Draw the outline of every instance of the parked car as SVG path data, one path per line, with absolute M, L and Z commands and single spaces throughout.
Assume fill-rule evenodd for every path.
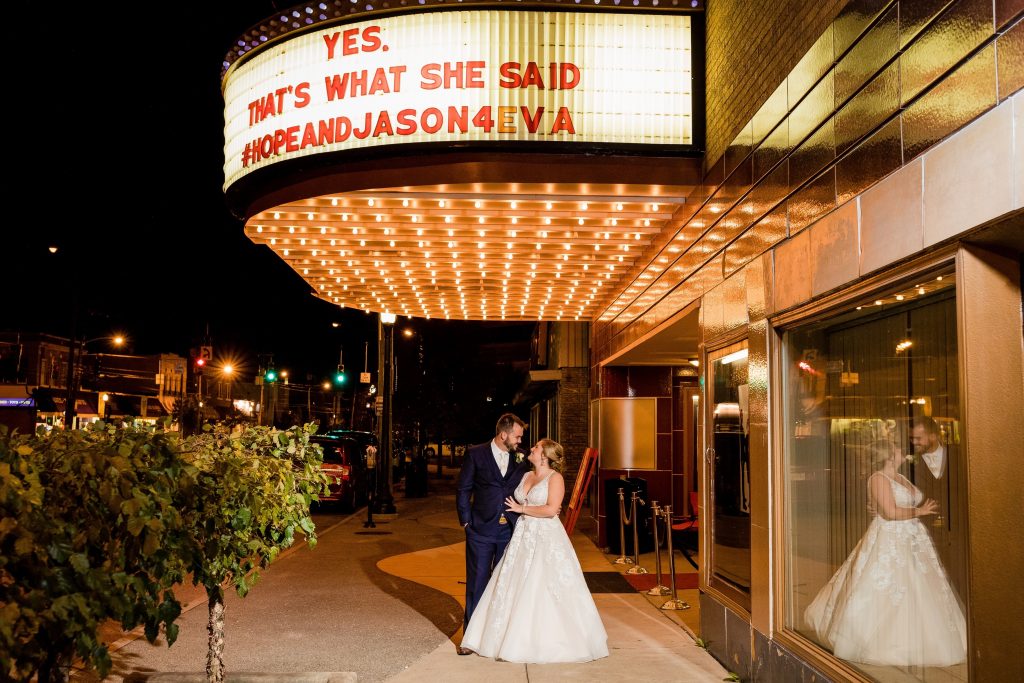
M 348 511 L 352 511 L 366 504 L 368 496 L 368 483 L 366 459 L 366 448 L 370 445 L 376 446 L 376 437 L 371 433 L 346 430 L 337 430 L 311 436 L 310 441 L 321 446 L 324 457 L 321 469 L 330 479 L 330 493 L 320 498 L 320 504 L 337 505 Z

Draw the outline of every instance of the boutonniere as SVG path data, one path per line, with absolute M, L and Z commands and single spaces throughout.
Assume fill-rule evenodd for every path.
M 525 455 L 521 452 L 517 451 L 515 454 L 516 464 L 522 463 L 524 456 Z
M 904 457 L 905 461 L 911 464 L 915 464 L 917 460 L 917 459 L 914 454 L 909 454 Z

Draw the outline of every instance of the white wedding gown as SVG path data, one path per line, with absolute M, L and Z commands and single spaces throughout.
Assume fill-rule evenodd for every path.
M 821 640 L 832 648 L 835 656 L 851 662 L 891 666 L 945 667 L 966 661 L 966 629 L 964 613 L 952 589 L 928 531 L 919 519 L 888 520 L 876 515 L 861 540 L 843 564 L 806 609 L 805 619 Z M 888 478 L 896 505 L 902 508 L 914 507 L 922 502 L 922 491 Z
M 585 662 L 608 656 L 606 632 L 586 583 L 577 556 L 558 517 L 542 518 L 521 515 L 505 553 L 495 568 L 466 628 L 461 646 L 484 656 L 511 662 L 528 663 Z M 529 490 L 527 505 L 544 505 L 547 501 L 549 476 Z M 523 503 L 523 483 L 513 492 L 516 500 Z

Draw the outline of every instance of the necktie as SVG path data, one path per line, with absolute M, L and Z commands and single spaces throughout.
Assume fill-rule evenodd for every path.
M 499 469 L 502 475 L 505 476 L 508 466 L 509 460 L 508 453 L 502 453 L 499 459 Z

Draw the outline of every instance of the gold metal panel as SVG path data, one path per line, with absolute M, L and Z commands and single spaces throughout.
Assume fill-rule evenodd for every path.
M 1004 214 L 1014 209 L 1013 151 L 1010 143 L 1013 133 L 1012 101 L 1007 101 L 948 140 L 928 152 L 924 158 L 924 244 L 929 246 Z
M 785 238 L 787 233 L 787 213 L 784 203 L 766 215 L 727 247 L 724 256 L 724 272 L 728 275 L 767 251 L 773 246 Z
M 990 44 L 906 109 L 902 114 L 904 159 L 908 160 L 927 149 L 994 106 L 996 102 L 996 79 L 994 42 Z
M 777 206 L 784 200 L 788 193 L 789 187 L 789 161 L 785 160 L 761 180 L 749 195 L 751 203 L 751 214 L 754 219 L 758 219 Z
M 923 248 L 922 198 L 923 194 L 922 159 L 916 159 L 869 189 L 860 197 L 861 209 L 861 239 L 860 274 L 866 274 L 919 251 Z
M 747 316 L 747 292 L 745 280 L 745 272 L 741 269 L 724 281 L 718 289 L 722 291 L 723 299 L 723 324 L 726 331 L 732 330 L 746 325 L 748 321 Z
M 862 85 L 876 74 L 898 51 L 899 42 L 897 5 L 894 3 L 878 21 L 839 62 L 836 67 L 835 86 L 836 102 L 841 103 L 850 97 Z
M 1024 573 L 1024 544 L 1020 543 L 1021 492 L 1024 488 L 1024 440 L 1020 437 L 1024 418 L 1024 362 L 1021 341 L 1021 286 L 1019 253 L 1011 258 L 969 245 L 960 250 L 957 257 L 958 344 L 962 352 L 961 375 L 964 399 L 968 464 L 969 566 L 970 572 L 968 628 L 971 680 L 1004 680 L 1009 671 L 1021 671 L 1022 657 L 1020 644 L 1024 642 L 1024 594 L 1019 590 L 1020 578 Z
M 774 251 L 775 281 L 774 279 L 775 304 L 778 309 L 784 309 L 810 299 L 812 290 L 811 283 L 811 270 L 808 266 L 810 255 L 810 235 L 805 231 L 778 246 Z
M 899 111 L 899 78 L 898 63 L 894 62 L 881 72 L 836 113 L 836 141 L 837 153 L 841 154 L 888 118 L 893 116 Z
M 785 116 L 788 110 L 787 103 L 787 82 L 783 81 L 762 105 L 752 119 L 752 135 L 754 145 L 758 145 L 775 127 Z M 755 163 L 755 180 L 757 168 Z M 788 142 L 788 132 L 786 138 Z
M 1018 22 L 997 39 L 997 59 L 999 98 L 1000 102 L 1024 86 L 1024 20 Z
M 836 180 L 835 167 L 827 169 L 823 174 L 795 193 L 787 200 L 790 234 L 800 231 L 819 217 L 835 208 L 836 204 Z
M 838 203 L 844 203 L 857 195 L 890 173 L 900 168 L 903 158 L 901 130 L 901 122 L 899 117 L 895 117 L 848 153 L 836 166 L 836 194 Z
M 769 430 L 769 366 L 768 362 L 769 326 L 767 320 L 752 321 L 748 328 L 748 370 L 750 433 L 749 439 L 751 548 L 751 625 L 763 633 L 771 633 L 771 590 L 770 503 L 772 492 L 770 486 L 770 454 L 768 442 Z
M 807 265 L 813 271 L 812 294 L 818 295 L 857 278 L 858 274 L 859 237 L 858 233 L 859 221 L 858 200 L 854 198 L 810 227 L 810 261 Z
M 609 469 L 656 469 L 656 398 L 600 398 L 599 447 L 601 468 Z
M 789 117 L 790 125 L 790 142 L 798 144 L 814 131 L 821 123 L 831 116 L 835 109 L 834 82 L 833 72 L 829 71 L 825 76 L 796 108 L 792 110 Z
M 749 321 L 756 321 L 767 316 L 770 311 L 771 266 L 772 262 L 770 254 L 766 254 L 751 261 L 745 268 L 745 280 L 747 292 L 746 297 L 748 311 L 747 316 Z
M 726 331 L 724 315 L 724 285 L 713 288 L 705 293 L 701 301 L 702 323 L 702 331 L 704 339 L 715 339 Z
M 900 56 L 902 103 L 906 104 L 991 35 L 994 30 L 993 0 L 963 0 L 956 3 L 923 30 Z M 900 2 L 900 16 L 901 42 L 926 22 L 930 20 L 929 16 L 914 17 L 914 13 L 927 9 L 933 13 L 936 3 Z
M 752 147 L 752 122 L 748 122 L 729 146 L 726 150 L 724 159 L 726 175 L 729 175 L 738 165 L 743 160 L 750 154 Z
M 787 155 L 791 149 L 789 133 L 789 121 L 788 116 L 770 133 L 760 146 L 756 148 L 752 156 L 752 176 L 755 180 L 760 178 L 765 174 Z
M 788 87 L 788 101 L 791 112 L 797 104 L 831 66 L 835 57 L 833 47 L 833 27 L 831 23 L 822 34 L 803 56 L 787 77 Z
M 834 118 L 828 118 L 817 131 L 795 149 L 789 159 L 789 182 L 791 187 L 797 187 L 813 176 L 836 158 L 836 146 Z

